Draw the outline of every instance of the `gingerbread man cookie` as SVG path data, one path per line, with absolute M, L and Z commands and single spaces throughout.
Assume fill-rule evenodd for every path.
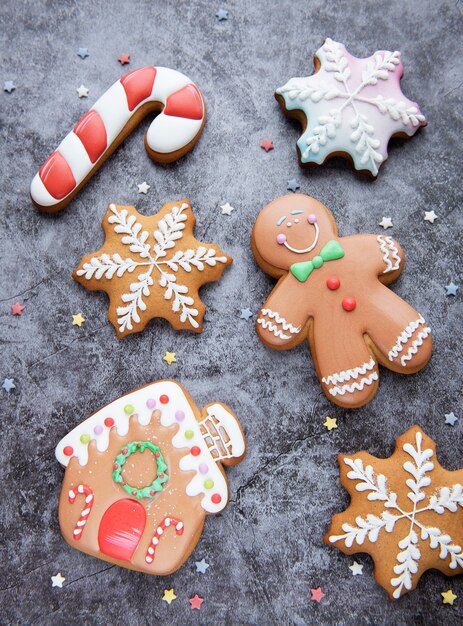
M 303 127 L 303 133 L 297 143 L 300 165 L 320 165 L 333 156 L 343 156 L 349 159 L 356 170 L 377 176 L 379 168 L 386 159 L 388 142 L 392 136 L 409 137 L 427 123 L 417 104 L 404 96 L 399 85 L 404 71 L 399 52 L 379 51 L 372 56 L 364 59 L 357 58 L 348 53 L 344 45 L 328 38 L 314 56 L 315 73 L 311 76 L 291 78 L 284 86 L 277 89 L 275 95 L 286 114 L 297 119 Z
M 331 527 L 323 540 L 329 545 L 333 545 L 346 554 L 365 552 L 372 556 L 375 566 L 375 579 L 388 593 L 391 599 L 397 599 L 416 587 L 422 574 L 428 569 L 438 569 L 447 576 L 463 574 L 463 470 L 447 471 L 437 461 L 435 444 L 418 426 L 414 426 L 397 440 L 396 449 L 390 458 L 384 459 L 372 456 L 364 451 L 351 456 L 339 455 L 341 482 L 351 496 L 351 503 L 345 511 L 333 517 Z
M 324 392 L 331 401 L 347 408 L 359 407 L 369 402 L 376 392 L 378 383 L 378 362 L 391 370 L 406 374 L 415 373 L 426 365 L 431 355 L 432 343 L 429 328 L 422 316 L 397 295 L 387 288 L 401 273 L 404 263 L 404 254 L 398 243 L 389 236 L 368 234 L 338 238 L 336 222 L 327 208 L 315 199 L 299 194 L 284 196 L 272 202 L 261 211 L 253 228 L 252 247 L 256 260 L 263 270 L 279 280 L 257 317 L 256 327 L 258 335 L 267 346 L 276 349 L 290 349 L 308 338 L 317 372 Z
M 59 504 L 59 521 L 63 536 L 69 545 L 88 554 L 123 567 L 151 574 L 166 575 L 178 569 L 191 554 L 201 535 L 206 515 L 220 513 L 225 507 L 229 498 L 227 481 L 222 465 L 230 466 L 239 463 L 245 456 L 245 441 L 238 419 L 225 405 L 218 403 L 209 404 L 200 411 L 186 391 L 174 381 L 158 381 L 125 395 L 93 414 L 62 439 L 56 449 L 56 458 L 66 469 Z
M 145 137 L 145 147 L 152 160 L 164 163 L 175 161 L 191 150 L 201 135 L 206 119 L 206 110 L 203 96 L 197 86 L 186 76 L 178 71 L 163 67 L 144 67 L 129 72 L 110 87 L 81 119 L 42 166 L 31 183 L 30 195 L 35 206 L 45 212 L 57 212 L 66 206 L 120 144 L 147 114 L 161 111 L 149 127 Z
M 227 266 L 232 262 L 232 258 L 224 254 L 217 245 L 200 243 L 193 235 L 195 218 L 188 199 L 177 203 L 166 203 L 157 215 L 146 217 L 138 213 L 134 207 L 110 204 L 102 224 L 106 238 L 105 244 L 99 251 L 86 255 L 73 273 L 73 278 L 89 289 L 106 292 L 110 298 L 108 318 L 115 328 L 118 337 L 143 330 L 150 319 L 160 316 L 168 320 L 174 328 L 201 332 L 205 308 L 198 295 L 199 288 L 205 283 L 218 280 Z

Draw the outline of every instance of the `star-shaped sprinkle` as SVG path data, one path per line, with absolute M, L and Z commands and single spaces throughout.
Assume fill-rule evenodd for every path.
M 84 315 L 83 317 L 82 313 L 79 313 L 75 315 L 72 315 L 72 325 L 75 325 L 81 327 L 85 320 Z
M 202 604 L 204 600 L 204 599 L 195 594 L 195 596 L 189 599 L 190 605 L 191 605 L 191 609 L 195 609 L 200 610 Z
M 11 390 L 15 388 L 14 379 L 5 378 L 3 382 L 2 387 L 7 393 L 10 393 Z
M 443 598 L 443 604 L 448 604 L 453 605 L 455 600 L 458 597 L 451 591 L 453 590 L 449 590 L 445 592 L 441 592 L 441 594 Z
M 299 184 L 295 178 L 293 178 L 287 181 L 287 189 L 291 191 L 296 192 L 299 188 L 300 190 L 300 186 Z
M 327 416 L 325 421 L 323 424 L 327 429 L 329 431 L 338 427 L 337 422 L 337 418 L 332 418 L 328 416 Z
M 166 602 L 170 605 L 177 597 L 174 592 L 174 591 L 173 587 L 172 589 L 165 589 L 164 594 L 162 598 L 162 600 Z
M 391 228 L 393 227 L 393 223 L 391 218 L 389 217 L 384 217 L 384 215 L 380 223 L 378 224 L 384 229 Z
M 163 360 L 169 365 L 170 365 L 175 362 L 177 362 L 175 353 L 165 351 L 167 352 L 163 358 Z
M 434 210 L 430 211 L 426 211 L 424 217 L 424 221 L 428 221 L 429 223 L 433 224 L 435 220 L 438 216 L 435 214 Z
M 59 573 L 54 576 L 51 577 L 52 584 L 52 588 L 56 587 L 61 588 L 62 588 L 63 584 L 63 582 L 67 579 L 60 574 L 62 573 Z
M 274 145 L 272 141 L 269 139 L 265 139 L 261 142 L 260 147 L 263 149 L 267 152 L 268 152 L 274 149 Z
M 88 48 L 80 47 L 78 50 L 77 55 L 82 59 L 84 59 L 89 56 L 89 53 Z
M 129 64 L 130 62 L 130 54 L 122 53 L 118 58 L 119 63 L 122 65 Z
M 362 575 L 363 573 L 363 565 L 358 563 L 359 562 L 354 561 L 352 565 L 348 566 L 351 571 L 353 576 Z
M 236 210 L 228 202 L 223 205 L 219 205 L 222 210 L 222 214 L 225 215 L 231 215 L 232 211 Z
M 216 16 L 219 21 L 227 20 L 228 18 L 228 11 L 221 8 L 217 11 Z
M 247 321 L 253 316 L 253 312 L 248 308 L 244 308 L 246 309 L 241 309 L 240 318 L 241 319 L 243 319 Z
M 310 599 L 318 603 L 325 597 L 325 595 L 321 588 L 322 587 L 319 587 L 315 589 L 310 588 L 311 597 Z
M 446 296 L 456 296 L 459 288 L 460 287 L 456 285 L 452 282 L 450 282 L 450 284 L 445 286 L 446 292 Z
M 87 89 L 83 84 L 81 86 L 76 89 L 76 90 L 78 93 L 79 98 L 84 98 L 88 97 L 89 91 L 88 87 Z
M 150 184 L 149 186 L 145 180 L 143 183 L 137 185 L 139 194 L 145 194 L 145 196 L 150 188 Z
M 18 302 L 15 302 L 11 307 L 11 314 L 14 315 L 22 315 L 22 313 L 25 308 L 25 306 Z
M 209 564 L 205 561 L 204 557 L 201 561 L 195 562 L 196 570 L 197 573 L 201 573 L 204 574 L 209 566 Z
M 458 420 L 458 419 L 452 411 L 451 413 L 447 414 L 445 414 L 445 424 L 449 424 L 453 427 Z
M 14 81 L 8 80 L 4 82 L 4 91 L 10 93 L 16 88 L 13 82 Z

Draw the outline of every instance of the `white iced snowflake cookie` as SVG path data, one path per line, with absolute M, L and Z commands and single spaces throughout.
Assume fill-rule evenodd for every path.
M 427 123 L 417 104 L 404 96 L 399 83 L 403 73 L 403 66 L 400 60 L 400 52 L 378 51 L 369 58 L 361 59 L 349 54 L 344 45 L 328 38 L 314 56 L 315 74 L 308 77 L 295 77 L 276 90 L 275 95 L 287 115 L 298 118 L 305 130 L 297 142 L 301 166 L 316 164 L 321 165 L 331 156 L 340 155 L 345 156 L 351 160 L 355 169 L 376 176 L 382 163 L 386 160 L 389 139 L 393 136 L 409 137 Z
M 102 224 L 106 238 L 105 243 L 99 251 L 86 255 L 73 273 L 73 278 L 89 289 L 106 292 L 110 299 L 108 318 L 114 326 L 119 337 L 143 330 L 149 320 L 159 316 L 168 320 L 175 329 L 186 329 L 201 333 L 205 308 L 197 292 L 202 285 L 219 279 L 225 268 L 233 261 L 217 245 L 200 243 L 193 235 L 195 219 L 188 199 L 176 203 L 166 203 L 157 215 L 145 217 L 138 213 L 134 207 L 110 204 Z
M 347 555 L 362 552 L 370 554 L 375 564 L 375 579 L 388 593 L 391 599 L 397 599 L 405 593 L 415 588 L 425 570 L 434 568 L 449 576 L 463 573 L 463 470 L 447 471 L 437 461 L 435 444 L 417 425 L 398 438 L 395 452 L 387 459 L 377 458 L 363 451 L 351 456 L 339 455 L 341 482 L 351 496 L 351 503 L 345 511 L 333 516 L 331 527 L 324 539 L 325 543 L 335 546 Z

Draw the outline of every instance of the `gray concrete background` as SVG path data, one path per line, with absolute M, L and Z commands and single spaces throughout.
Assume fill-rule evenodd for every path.
M 462 296 L 446 297 L 444 287 L 451 279 L 461 285 L 462 2 L 458 1 L 263 1 L 119 1 L 115 2 L 6 0 L 1 6 L 2 46 L 2 81 L 12 79 L 17 86 L 13 94 L 1 93 L 1 212 L 0 379 L 13 376 L 17 387 L 8 395 L 1 390 L 1 488 L 2 561 L 0 621 L 40 624 L 116 623 L 121 624 L 457 624 L 463 621 L 463 578 L 446 579 L 436 572 L 426 572 L 417 590 L 393 604 L 373 579 L 371 558 L 359 555 L 365 575 L 354 578 L 348 568 L 353 559 L 321 543 L 331 516 L 349 503 L 339 483 L 336 455 L 366 449 L 379 457 L 391 454 L 395 438 L 417 421 L 438 444 L 439 460 L 448 470 L 462 466 L 461 346 Z M 57 502 L 63 471 L 54 458 L 54 447 L 60 438 L 94 410 L 130 390 L 162 377 L 173 377 L 185 385 L 200 406 L 218 399 L 236 410 L 247 433 L 249 453 L 243 464 L 228 471 L 232 502 L 221 516 L 209 518 L 197 549 L 180 571 L 164 580 L 125 570 L 71 550 L 61 538 L 57 520 Z M 305 344 L 287 353 L 268 350 L 258 341 L 252 323 L 237 318 L 241 307 L 258 311 L 274 283 L 255 265 L 249 245 L 252 224 L 262 206 L 286 192 L 286 180 L 297 177 L 302 191 L 318 198 L 334 212 L 342 234 L 383 231 L 377 225 L 384 214 L 394 220 L 392 233 L 407 251 L 407 268 L 393 288 L 428 318 L 434 331 L 435 353 L 425 372 L 406 378 L 382 369 L 380 390 L 371 405 L 349 413 L 331 405 L 321 393 Z M 71 272 L 83 254 L 98 248 L 104 239 L 99 224 L 109 201 L 133 204 L 145 215 L 188 195 L 197 211 L 197 238 L 218 243 L 236 260 L 220 282 L 202 289 L 208 311 L 203 333 L 198 336 L 173 331 L 167 323 L 156 321 L 143 333 L 119 341 L 106 319 L 106 296 L 90 293 L 71 280 Z M 393 141 L 389 159 L 376 182 L 357 177 L 344 161 L 334 160 L 322 169 L 303 172 L 298 169 L 295 147 L 300 128 L 282 116 L 272 91 L 293 76 L 311 73 L 311 56 L 327 35 L 346 44 L 352 53 L 364 57 L 381 48 L 402 50 L 405 67 L 403 93 L 419 102 L 430 124 L 409 142 Z M 210 113 L 203 136 L 194 151 L 178 163 L 163 167 L 152 163 L 143 148 L 144 121 L 63 213 L 48 218 L 30 205 L 28 190 L 33 175 L 66 133 L 106 89 L 125 72 L 150 63 L 179 69 L 201 85 Z M 320 605 L 310 601 L 308 588 L 321 585 L 327 595 Z M 442 605 L 440 592 L 452 588 L 458 597 L 453 607 Z M 202 611 L 191 611 L 187 600 L 196 593 L 205 598 Z M 160 600 L 164 589 L 174 587 L 179 598 L 169 606 Z M 67 579 L 62 589 L 51 589 L 50 577 L 60 571 Z M 10 307 L 17 299 L 27 305 L 22 317 L 10 316 Z M 328 433 L 322 425 L 327 414 L 338 419 L 339 429 Z M 205 575 L 195 573 L 194 561 L 205 557 L 211 566 Z M 81 311 L 88 320 L 81 329 L 71 325 L 71 315 Z M 444 424 L 444 414 L 453 410 L 461 419 L 454 428 Z M 178 362 L 170 367 L 161 359 L 166 350 L 176 351 Z M 220 215 L 219 205 L 228 201 L 237 209 L 230 217 Z M 122 51 L 132 54 L 131 64 L 122 69 L 116 59 Z M 267 154 L 258 145 L 266 136 L 275 142 L 275 150 Z M 90 89 L 89 98 L 78 100 L 76 89 L 82 82 Z M 229 21 L 218 22 L 215 13 L 220 5 L 229 11 Z M 433 225 L 423 221 L 424 211 L 433 209 L 439 217 Z M 136 184 L 146 180 L 152 187 L 146 196 L 138 195 Z M 79 46 L 88 47 L 91 55 L 83 61 L 76 55 Z

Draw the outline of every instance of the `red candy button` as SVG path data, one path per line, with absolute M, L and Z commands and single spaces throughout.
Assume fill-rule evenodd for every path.
M 353 311 L 356 307 L 356 302 L 355 298 L 351 297 L 347 297 L 342 300 L 342 306 L 344 310 L 348 312 Z
M 163 404 L 167 404 L 169 401 L 169 397 L 166 395 L 161 395 L 160 398 L 160 402 Z
M 74 451 L 72 446 L 65 446 L 63 450 L 64 455 L 68 456 L 72 456 Z
M 340 286 L 340 281 L 338 277 L 334 276 L 328 278 L 326 282 L 327 286 L 330 290 L 337 290 Z
M 114 419 L 110 417 L 109 417 L 104 420 L 104 424 L 108 427 L 112 427 L 114 424 Z
M 222 499 L 220 495 L 217 493 L 216 493 L 212 495 L 211 500 L 214 504 L 218 504 L 220 503 Z
M 193 446 L 190 451 L 193 456 L 197 456 L 200 455 L 201 451 L 199 447 L 197 446 Z

